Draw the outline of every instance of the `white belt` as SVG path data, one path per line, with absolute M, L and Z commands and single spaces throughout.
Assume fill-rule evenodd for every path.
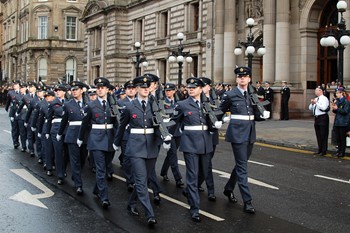
M 83 121 L 70 121 L 69 124 L 69 126 L 80 126 L 82 122 Z
M 196 131 L 203 130 L 208 130 L 208 126 L 204 125 L 197 125 L 195 126 L 184 126 L 184 130 L 192 130 Z
M 130 133 L 133 134 L 152 134 L 154 133 L 154 129 L 152 128 L 131 128 Z
M 231 115 L 231 119 L 242 120 L 254 120 L 254 115 Z
M 113 124 L 92 124 L 92 129 L 113 129 Z
M 62 119 L 63 118 L 56 118 L 52 120 L 52 123 L 60 123 Z

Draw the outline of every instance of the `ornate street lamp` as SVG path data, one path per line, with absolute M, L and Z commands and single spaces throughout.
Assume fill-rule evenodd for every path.
M 266 49 L 263 45 L 263 41 L 262 40 L 254 41 L 254 36 L 252 33 L 252 28 L 254 27 L 255 23 L 254 19 L 249 17 L 246 21 L 246 22 L 249 28 L 249 32 L 247 36 L 247 41 L 245 42 L 238 41 L 238 45 L 236 46 L 234 50 L 234 54 L 237 56 L 242 54 L 242 47 L 246 48 L 245 49 L 245 54 L 248 58 L 248 66 L 251 70 L 252 68 L 252 62 L 255 51 L 257 50 L 257 55 L 262 56 L 266 53 Z
M 140 65 L 141 63 L 143 67 L 147 67 L 148 65 L 147 59 L 146 59 L 145 55 L 141 52 L 139 50 L 141 47 L 141 43 L 139 42 L 135 42 L 134 47 L 135 45 L 136 51 L 136 60 L 135 64 L 136 72 L 136 76 L 137 78 L 140 74 Z
M 172 52 L 168 59 L 170 63 L 171 62 L 177 62 L 179 67 L 178 74 L 178 87 L 179 89 L 182 83 L 182 74 L 183 62 L 186 61 L 187 63 L 191 63 L 193 60 L 191 56 L 190 55 L 190 51 L 186 52 L 183 52 L 184 47 L 183 46 L 182 42 L 184 38 L 184 34 L 182 33 L 178 33 L 177 35 L 177 39 L 178 39 L 180 43 L 178 46 L 178 47 L 177 51 L 172 51 Z
M 346 29 L 346 22 L 343 16 L 343 14 L 346 10 L 347 9 L 347 5 L 346 1 L 338 1 L 337 5 L 337 9 L 340 14 L 341 14 L 341 18 L 337 25 L 337 29 L 330 29 L 320 40 L 320 42 L 321 46 L 326 47 L 333 47 L 337 49 L 338 53 L 338 79 L 341 84 L 343 84 L 343 76 L 344 58 L 344 54 L 345 46 L 349 45 L 350 43 L 350 31 Z

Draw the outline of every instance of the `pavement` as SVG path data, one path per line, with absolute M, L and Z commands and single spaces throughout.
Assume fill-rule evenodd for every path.
M 259 142 L 278 146 L 294 148 L 307 150 L 315 152 L 317 151 L 317 144 L 316 137 L 314 129 L 314 121 L 312 117 L 308 119 L 303 119 L 279 120 L 275 120 L 271 119 L 266 121 L 256 122 L 257 142 Z M 330 154 L 331 153 L 336 151 L 335 145 L 331 145 L 331 132 L 333 127 L 333 123 L 330 123 L 329 130 L 328 150 Z M 228 124 L 224 124 L 220 131 L 220 136 L 225 137 L 226 128 Z M 349 147 L 346 152 L 350 152 Z M 334 121 L 331 117 L 330 122 Z

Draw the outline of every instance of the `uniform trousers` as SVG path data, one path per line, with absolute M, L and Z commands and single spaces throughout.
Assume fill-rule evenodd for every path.
M 242 198 L 244 202 L 251 201 L 252 199 L 248 185 L 248 161 L 251 155 L 254 143 L 244 142 L 246 143 L 231 143 L 236 164 L 231 173 L 230 179 L 228 181 L 225 186 L 225 190 L 232 191 L 232 193 L 234 189 L 237 182 L 241 193 Z
M 338 147 L 337 152 L 338 153 L 343 156 L 344 154 L 345 156 L 346 146 L 346 135 L 348 127 L 346 126 L 334 126 L 335 134 L 337 142 Z
M 56 137 L 57 133 L 53 133 L 53 131 L 50 136 L 52 141 L 55 156 L 54 158 L 56 170 L 56 173 L 57 177 L 63 180 L 65 176 L 66 168 L 66 164 L 67 159 L 65 159 L 66 154 L 64 148 L 64 137 L 59 141 L 57 141 Z
M 31 123 L 28 123 L 27 126 L 26 130 L 27 134 L 28 147 L 29 151 L 30 154 L 34 154 L 34 143 L 36 142 L 35 138 L 35 134 L 34 133 L 31 129 Z M 31 122 L 31 120 L 28 121 Z
M 154 212 L 150 200 L 148 192 L 148 187 L 147 183 L 150 176 L 155 167 L 156 158 L 151 159 L 135 157 L 130 157 L 131 163 L 135 181 L 135 187 L 129 199 L 129 206 L 133 208 L 137 206 L 136 205 L 137 199 L 139 199 L 144 208 L 145 212 L 147 218 L 154 217 Z
M 101 201 L 108 201 L 108 188 L 106 178 L 107 166 L 112 162 L 113 158 L 115 152 L 95 150 L 91 150 L 89 154 L 93 156 L 95 162 L 96 170 L 96 182 L 93 193 L 101 195 L 100 196 Z
M 121 147 L 121 154 L 123 154 L 121 163 L 122 163 L 124 175 L 126 180 L 126 184 L 128 185 L 130 184 L 134 184 L 134 180 L 133 176 L 132 167 L 131 163 L 130 158 L 129 156 L 125 156 L 124 152 L 126 151 L 126 146 L 128 141 L 126 140 L 122 140 Z
M 199 167 L 200 165 L 204 175 L 205 180 L 208 173 L 208 166 L 207 162 L 209 161 L 210 154 L 198 154 L 186 152 L 184 152 L 184 155 L 186 167 L 186 187 L 184 191 L 187 195 L 188 203 L 190 206 L 190 210 L 191 216 L 195 215 L 199 213 L 200 204 L 200 200 L 198 188 L 198 181 Z
M 81 175 L 87 156 L 88 152 L 86 144 L 82 144 L 80 148 L 76 143 L 67 143 L 68 151 L 69 153 L 72 176 L 72 178 L 74 182 L 76 188 L 78 187 L 82 187 L 83 185 Z
M 213 150 L 210 154 L 209 152 L 209 157 L 206 157 L 210 160 L 206 161 L 206 164 L 208 164 L 207 174 L 205 177 L 202 170 L 200 165 L 200 168 L 198 182 L 199 182 L 198 184 L 199 188 L 204 181 L 206 182 L 207 189 L 208 191 L 208 195 L 213 194 L 215 193 L 214 186 L 214 181 L 212 169 L 212 160 L 214 156 L 216 147 L 216 145 L 213 145 Z M 206 176 L 206 180 L 205 178 Z
M 27 147 L 26 142 L 27 144 L 27 130 L 25 126 L 24 125 L 24 120 L 19 119 L 14 121 L 17 121 L 18 129 L 19 127 L 20 140 L 22 149 L 26 149 Z
M 11 134 L 13 142 L 14 145 L 18 145 L 19 143 L 19 130 L 18 121 L 14 120 L 12 121 L 11 122 Z
M 47 138 L 46 137 L 45 135 L 41 135 L 42 145 L 43 150 L 42 151 L 44 155 L 45 159 L 44 160 L 44 164 L 46 164 L 46 169 L 52 171 L 54 165 L 54 161 L 55 157 L 53 146 L 52 139 L 51 137 Z
M 177 181 L 183 178 L 179 170 L 178 163 L 177 151 L 181 137 L 173 137 L 171 141 L 171 146 L 169 150 L 168 149 L 167 154 L 166 158 L 165 158 L 162 166 L 160 175 L 163 176 L 167 175 L 167 173 L 170 166 L 175 180 Z

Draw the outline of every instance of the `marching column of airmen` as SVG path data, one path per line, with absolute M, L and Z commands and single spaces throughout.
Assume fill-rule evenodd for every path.
M 206 77 L 191 77 L 186 80 L 186 93 L 180 92 L 173 83 L 159 84 L 159 77 L 153 74 L 145 74 L 125 83 L 117 98 L 108 79 L 101 77 L 94 79 L 94 87 L 75 80 L 69 84 L 62 83 L 51 87 L 42 82 L 38 83 L 32 82 L 24 83 L 18 80 L 12 82 L 12 88 L 7 93 L 5 110 L 9 112 L 13 145 L 15 149 L 21 146 L 22 152 L 28 152 L 31 157 L 37 157 L 38 163 L 42 164 L 48 176 L 56 175 L 58 185 L 63 185 L 69 171 L 77 195 L 83 195 L 84 167 L 87 157 L 91 171 L 95 173 L 96 182 L 92 192 L 98 199 L 105 210 L 111 205 L 107 181 L 113 178 L 113 160 L 115 152 L 120 150 L 119 160 L 125 177 L 127 190 L 131 193 L 126 205 L 127 212 L 133 216 L 140 216 L 137 206 L 138 200 L 141 204 L 149 226 L 155 225 L 157 221 L 149 196 L 148 187 L 153 188 L 153 204 L 160 204 L 160 194 L 162 190 L 157 177 L 155 167 L 161 146 L 167 151 L 160 174 L 164 181 L 169 181 L 167 170 L 171 169 L 177 189 L 185 186 L 182 192 L 187 199 L 190 209 L 190 219 L 195 222 L 200 222 L 200 192 L 205 190 L 200 186 L 205 182 L 209 201 L 216 201 L 212 168 L 212 160 L 218 140 L 218 131 L 224 122 L 229 122 L 226 135 L 226 141 L 231 142 L 236 165 L 224 190 L 224 194 L 232 204 L 238 202 L 233 193 L 237 182 L 244 204 L 243 210 L 251 214 L 255 213 L 248 185 L 247 162 L 251 155 L 255 138 L 255 120 L 262 120 L 268 118 L 270 114 L 260 114 L 250 97 L 258 94 L 249 92 L 251 70 L 247 67 L 235 68 L 237 87 L 220 94 L 221 102 L 211 87 L 213 81 Z M 178 150 L 183 152 L 186 168 L 186 180 L 185 184 L 178 166 Z

